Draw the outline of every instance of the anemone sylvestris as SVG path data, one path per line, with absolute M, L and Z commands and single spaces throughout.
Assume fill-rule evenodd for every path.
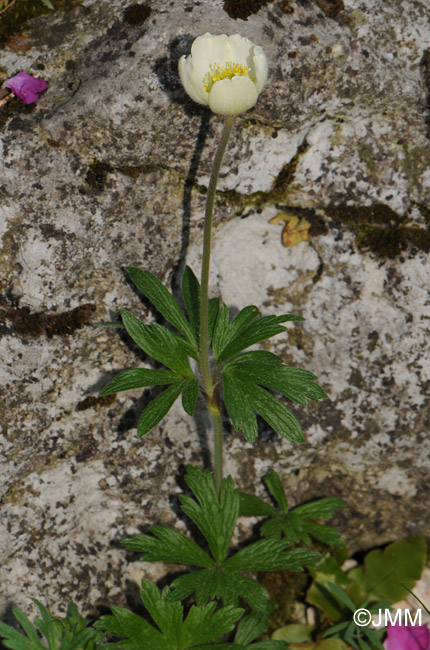
M 268 70 L 267 60 L 263 50 L 260 46 L 255 45 L 248 39 L 237 34 L 229 36 L 206 33 L 195 40 L 192 45 L 190 56 L 182 56 L 179 62 L 179 73 L 184 88 L 190 97 L 199 104 L 207 105 L 215 113 L 228 116 L 237 115 L 253 107 L 266 82 Z

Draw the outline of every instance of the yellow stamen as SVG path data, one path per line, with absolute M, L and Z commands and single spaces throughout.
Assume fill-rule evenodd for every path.
M 250 76 L 250 68 L 230 61 L 223 66 L 217 64 L 213 64 L 210 66 L 210 70 L 206 75 L 203 80 L 205 90 L 209 93 L 216 82 L 225 79 L 231 79 L 236 76 Z

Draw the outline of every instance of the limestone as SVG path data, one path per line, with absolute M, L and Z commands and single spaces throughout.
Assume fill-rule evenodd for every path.
M 120 332 L 88 325 L 113 318 L 122 307 L 149 321 L 156 316 L 127 282 L 124 266 L 141 266 L 176 286 L 185 259 L 198 274 L 205 192 L 221 120 L 188 100 L 176 76 L 177 61 L 199 33 L 240 33 L 264 47 L 270 62 L 269 83 L 254 109 L 238 118 L 221 174 L 216 208 L 211 291 L 236 310 L 252 302 L 266 313 L 294 312 L 307 318 L 271 343 L 286 362 L 315 371 L 331 400 L 295 409 L 308 439 L 301 447 L 281 440 L 263 425 L 254 448 L 227 428 L 225 438 L 226 467 L 242 489 L 262 494 L 261 477 L 273 466 L 283 477 L 291 505 L 319 496 L 341 495 L 350 507 L 335 519 L 352 549 L 365 548 L 411 534 L 429 534 L 428 499 L 429 444 L 428 439 L 428 266 L 430 186 L 429 94 L 426 52 L 430 38 L 427 4 L 421 0 L 345 2 L 345 9 L 330 19 L 316 3 L 296 0 L 293 13 L 284 13 L 285 2 L 270 2 L 245 20 L 229 17 L 221 0 L 153 2 L 149 16 L 121 0 L 88 0 L 65 11 L 49 12 L 25 25 L 26 51 L 3 45 L 0 70 L 3 80 L 23 69 L 48 80 L 50 88 L 32 109 L 16 105 L 0 110 L 0 146 L 4 162 L 0 183 L 0 282 L 2 389 L 0 408 L 2 445 L 0 611 L 14 604 L 32 612 L 31 596 L 39 598 L 56 613 L 72 598 L 86 612 L 132 600 L 133 586 L 142 576 L 159 578 L 169 567 L 146 565 L 120 547 L 120 539 L 155 522 L 185 528 L 170 506 L 186 464 L 208 464 L 211 439 L 203 409 L 195 420 L 186 415 L 178 402 L 164 421 L 142 441 L 136 438 L 137 416 L 149 397 L 137 391 L 99 400 L 96 393 L 121 369 L 150 363 Z M 288 249 L 281 246 L 281 226 L 268 223 L 280 210 L 293 210 L 311 220 L 310 240 Z

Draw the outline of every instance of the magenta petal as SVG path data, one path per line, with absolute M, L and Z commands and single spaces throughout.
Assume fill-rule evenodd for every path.
M 3 85 L 9 89 L 25 104 L 30 104 L 36 102 L 38 99 L 38 95 L 49 87 L 48 83 L 43 79 L 33 77 L 26 72 L 22 71 L 11 78 Z
M 389 625 L 387 631 L 386 650 L 430 650 L 430 632 L 426 625 L 416 626 L 411 626 Z

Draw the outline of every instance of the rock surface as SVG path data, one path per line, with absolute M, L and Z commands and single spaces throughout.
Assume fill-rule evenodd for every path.
M 86 611 L 131 600 L 140 577 L 160 577 L 168 568 L 139 563 L 118 545 L 121 538 L 153 523 L 168 523 L 184 529 L 171 508 L 171 497 L 181 491 L 177 478 L 187 463 L 209 463 L 207 418 L 189 418 L 178 403 L 161 424 L 142 441 L 135 436 L 137 416 L 149 396 L 138 391 L 101 399 L 96 393 L 120 369 L 148 363 L 125 338 L 113 330 L 90 327 L 87 323 L 107 320 L 124 307 L 147 320 L 154 316 L 126 280 L 123 266 L 142 266 L 175 285 L 185 260 L 199 273 L 204 195 L 221 120 L 188 100 L 177 78 L 177 61 L 199 33 L 241 33 L 264 47 L 270 62 L 270 79 L 255 108 L 237 119 L 218 187 L 211 287 L 231 308 L 252 303 L 267 313 L 297 312 L 307 319 L 272 342 L 285 361 L 315 371 L 331 400 L 296 409 L 308 442 L 296 447 L 263 428 L 254 448 L 229 430 L 225 437 L 226 469 L 244 490 L 262 493 L 261 476 L 273 466 L 283 477 L 291 505 L 320 496 L 341 495 L 350 507 L 335 519 L 352 549 L 364 548 L 411 534 L 429 535 L 429 408 L 430 363 L 428 358 L 430 205 L 430 30 L 426 0 L 345 0 L 344 10 L 329 12 L 329 2 L 302 0 L 260 2 L 237 0 L 241 18 L 223 0 L 170 0 L 132 6 L 128 0 L 86 0 L 65 10 L 50 11 L 26 24 L 20 37 L 2 46 L 0 82 L 22 70 L 49 80 L 50 88 L 34 107 L 23 107 L 16 99 L 0 110 L 0 149 L 4 163 L 0 181 L 1 437 L 2 446 L 0 612 L 15 604 L 31 611 L 30 597 L 38 597 L 55 612 L 72 598 Z M 281 226 L 268 223 L 281 209 L 310 221 L 309 241 L 287 248 L 280 243 Z

